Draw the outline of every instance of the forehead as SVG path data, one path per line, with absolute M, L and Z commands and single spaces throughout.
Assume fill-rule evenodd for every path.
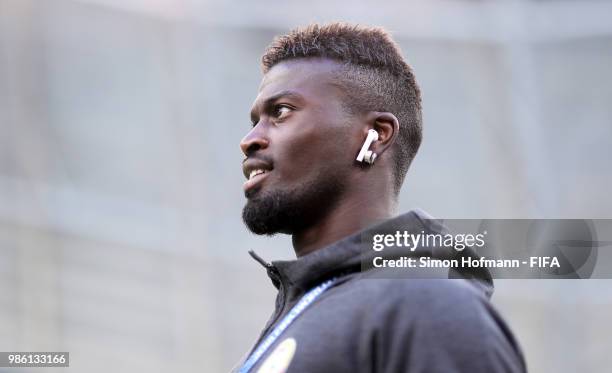
M 331 96 L 336 96 L 340 93 L 333 77 L 340 67 L 338 63 L 329 59 L 315 58 L 309 58 L 307 59 L 299 59 L 284 61 L 273 66 L 264 76 L 261 83 L 256 100 L 256 103 L 283 91 L 293 91 L 307 99 L 315 100 L 319 101 L 332 98 Z

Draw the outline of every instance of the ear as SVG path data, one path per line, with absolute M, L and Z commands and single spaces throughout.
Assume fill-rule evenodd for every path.
M 387 112 L 370 112 L 367 119 L 369 125 L 378 132 L 378 140 L 373 142 L 370 149 L 379 156 L 383 153 L 395 142 L 399 132 L 399 122 L 394 114 Z

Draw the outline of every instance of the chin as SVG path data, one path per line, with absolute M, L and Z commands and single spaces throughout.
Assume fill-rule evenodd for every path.
M 290 234 L 294 231 L 293 226 L 300 223 L 303 208 L 300 204 L 301 199 L 294 194 L 277 190 L 272 191 L 266 190 L 264 191 L 259 188 L 254 188 L 245 193 L 247 196 L 247 202 L 244 207 L 242 213 L 243 220 L 248 229 L 252 232 L 259 235 L 273 235 L 279 233 Z
M 247 202 L 243 210 L 243 221 L 250 231 L 256 234 L 265 235 L 273 235 L 277 233 L 292 234 L 308 227 L 319 221 L 340 197 L 342 190 L 342 184 L 336 180 L 336 176 L 308 181 L 304 180 L 294 187 L 272 188 L 270 184 L 266 185 L 259 185 L 246 191 Z

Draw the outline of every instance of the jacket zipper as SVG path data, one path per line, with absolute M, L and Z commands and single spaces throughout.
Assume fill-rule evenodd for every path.
M 261 334 L 259 338 L 255 344 L 251 352 L 255 349 L 268 334 L 271 329 L 275 326 L 281 315 L 282 315 L 286 305 L 286 290 L 282 280 L 278 271 L 273 265 L 266 263 L 267 269 L 273 278 L 279 282 L 279 296 L 276 305 L 276 309 L 272 319 L 268 326 Z

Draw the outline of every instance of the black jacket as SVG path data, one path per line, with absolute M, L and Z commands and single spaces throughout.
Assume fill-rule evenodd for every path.
M 341 240 L 329 246 L 292 261 L 278 261 L 268 264 L 252 252 L 251 255 L 264 265 L 273 283 L 279 290 L 273 315 L 267 323 L 256 345 L 265 337 L 299 300 L 305 292 L 334 276 L 339 280 L 306 308 L 269 348 L 250 372 L 368 373 L 423 372 L 526 372 L 525 363 L 519 347 L 510 330 L 488 299 L 493 289 L 492 281 L 486 269 L 471 273 L 445 269 L 407 269 L 402 272 L 402 278 L 393 278 L 397 272 L 367 266 L 373 255 L 381 254 L 363 248 L 364 237 L 375 232 L 396 230 L 418 232 L 439 232 L 442 228 L 434 224 L 422 212 L 412 211 Z M 413 255 L 431 255 L 431 252 L 417 250 Z M 386 257 L 393 257 L 397 252 L 386 250 Z M 233 370 L 238 371 L 244 361 Z

